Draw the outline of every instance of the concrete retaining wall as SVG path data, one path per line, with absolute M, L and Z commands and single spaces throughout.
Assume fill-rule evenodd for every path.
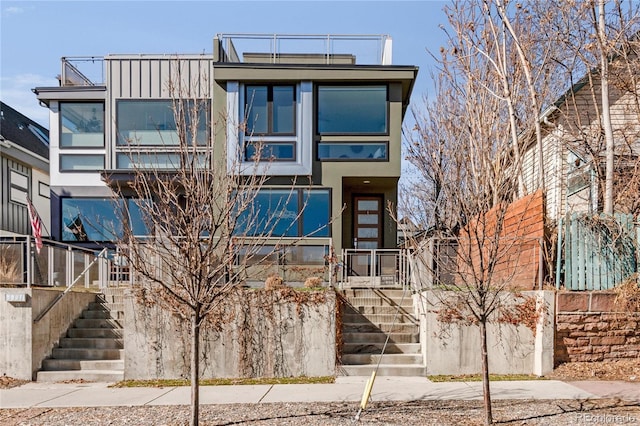
M 331 290 L 315 295 L 309 292 L 301 292 L 297 295 L 290 289 L 269 291 L 265 290 L 242 290 L 227 299 L 219 332 L 212 324 L 204 325 L 201 334 L 201 378 L 316 376 L 335 375 L 336 354 L 336 296 Z M 125 322 L 124 333 L 125 355 L 125 379 L 189 378 L 190 341 L 189 323 L 153 304 L 144 303 L 139 297 L 130 293 L 125 298 Z M 308 303 L 300 302 L 306 298 L 313 300 Z
M 637 359 L 640 355 L 640 312 L 628 312 L 615 305 L 616 293 L 604 291 L 584 292 L 558 293 L 557 307 L 556 364 L 579 361 L 588 362 L 621 359 Z
M 77 292 L 70 292 L 37 323 L 32 322 L 38 315 L 62 290 L 52 289 L 0 288 L 0 348 L 0 374 L 23 380 L 33 380 L 42 363 L 43 359 L 50 355 L 52 350 L 73 322 L 89 304 L 95 300 L 95 293 Z M 26 302 L 13 302 L 7 301 L 7 295 L 26 295 Z
M 536 311 L 540 312 L 537 323 L 526 325 L 514 325 L 504 321 L 492 321 L 488 326 L 489 370 L 491 374 L 527 374 L 544 375 L 553 370 L 554 309 L 555 305 L 554 292 L 548 291 L 527 291 L 520 293 L 525 297 L 534 297 Z M 479 326 L 456 322 L 441 321 L 443 309 L 443 292 L 425 291 L 414 296 L 414 305 L 420 314 L 421 342 L 427 374 L 432 375 L 455 374 L 479 374 L 481 370 L 481 359 Z M 513 297 L 510 293 L 505 293 L 505 304 L 514 306 L 522 302 L 522 298 Z

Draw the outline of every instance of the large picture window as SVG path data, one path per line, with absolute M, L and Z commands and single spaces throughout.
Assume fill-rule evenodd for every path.
M 321 85 L 317 91 L 317 130 L 319 134 L 388 134 L 388 118 L 387 85 L 349 86 L 335 85 L 337 86 Z
M 294 85 L 246 85 L 245 90 L 246 135 L 295 135 L 295 106 L 296 102 Z
M 179 102 L 172 100 L 118 100 L 117 105 L 117 144 L 121 146 L 125 145 L 134 146 L 176 146 L 180 143 L 177 132 L 176 117 L 184 117 L 188 137 L 192 136 L 191 126 L 196 126 L 197 130 L 196 138 L 198 145 L 205 145 L 208 139 L 209 101 L 197 101 L 197 105 L 190 101 Z M 195 111 L 198 118 L 193 119 Z
M 60 148 L 100 148 L 104 147 L 104 104 L 101 102 L 62 102 L 60 105 Z
M 235 231 L 236 235 L 286 237 L 300 237 L 305 236 L 326 237 L 330 236 L 330 228 L 329 224 L 331 208 L 330 201 L 330 191 L 326 189 L 315 189 L 311 190 L 301 189 L 263 189 L 254 197 L 251 207 L 239 213 L 238 224 Z
M 120 200 L 116 200 L 108 198 L 63 198 L 61 220 L 62 240 L 68 242 L 84 242 L 88 241 L 105 242 L 112 242 L 122 237 L 123 224 L 118 212 Z M 135 235 L 148 235 L 148 231 L 136 201 L 128 198 L 128 210 L 130 214 L 129 223 Z

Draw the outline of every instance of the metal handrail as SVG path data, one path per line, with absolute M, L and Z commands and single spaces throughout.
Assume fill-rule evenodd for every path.
M 58 294 L 56 298 L 52 300 L 52 302 L 35 318 L 33 322 L 36 323 L 38 322 L 63 298 L 86 273 L 98 260 L 104 256 L 104 254 L 107 250 L 105 247 L 99 254 L 95 256 L 94 260 L 79 274 L 76 278 L 63 292 Z

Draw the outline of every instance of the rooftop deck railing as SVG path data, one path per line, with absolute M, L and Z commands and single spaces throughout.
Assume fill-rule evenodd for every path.
M 265 61 L 270 63 L 287 62 L 295 55 L 320 58 L 323 63 L 330 64 L 350 62 L 359 64 L 378 65 L 392 65 L 392 38 L 388 35 L 352 35 L 330 34 L 258 34 L 237 33 L 233 34 L 218 34 L 214 40 L 214 57 L 216 41 L 220 43 L 223 51 L 216 59 L 223 62 L 246 62 Z

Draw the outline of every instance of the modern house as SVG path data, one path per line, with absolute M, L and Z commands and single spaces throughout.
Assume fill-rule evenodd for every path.
M 4 103 L 0 101 L 0 236 L 4 237 L 31 233 L 27 203 L 27 198 L 31 199 L 34 206 L 40 216 L 45 227 L 42 231 L 45 236 L 49 225 L 49 133 L 47 129 Z
M 59 87 L 35 87 L 36 97 L 50 109 L 51 149 L 51 189 L 52 237 L 60 241 L 93 248 L 114 240 L 118 227 L 109 198 L 113 195 L 104 180 L 105 174 L 123 179 L 138 167 L 175 168 L 178 160 L 175 145 L 176 135 L 170 86 L 177 81 L 193 96 L 206 102 L 212 124 L 224 117 L 226 129 L 212 128 L 210 138 L 227 145 L 228 163 L 251 164 L 258 141 L 268 160 L 263 172 L 272 177 L 258 200 L 280 198 L 279 192 L 289 192 L 293 176 L 299 178 L 299 193 L 277 200 L 278 210 L 264 213 L 296 218 L 304 197 L 306 206 L 296 226 L 282 226 L 287 237 L 302 237 L 317 229 L 310 238 L 329 239 L 338 255 L 344 249 L 379 249 L 396 247 L 397 227 L 386 210 L 389 203 L 395 206 L 401 167 L 401 127 L 418 70 L 415 66 L 391 65 L 391 37 L 385 36 L 296 36 L 236 34 L 215 36 L 212 54 L 159 54 L 109 55 L 102 58 L 63 58 Z M 99 63 L 99 77 L 89 77 L 82 72 L 83 66 Z M 355 45 L 366 52 L 362 57 L 338 46 Z M 317 252 L 316 263 L 328 253 L 325 242 L 322 250 Z

